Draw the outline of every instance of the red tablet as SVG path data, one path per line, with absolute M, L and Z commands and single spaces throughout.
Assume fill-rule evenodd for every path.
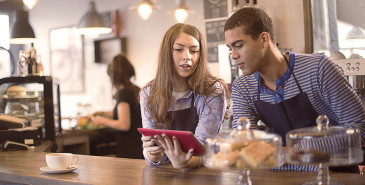
M 195 138 L 192 132 L 188 131 L 167 130 L 156 129 L 138 128 L 139 132 L 143 135 L 146 136 L 150 136 L 154 137 L 156 135 L 162 135 L 164 132 L 172 141 L 172 137 L 175 136 L 178 140 L 180 144 L 182 151 L 187 152 L 192 148 L 194 149 L 194 156 L 201 156 L 205 154 L 205 149 L 203 145 Z

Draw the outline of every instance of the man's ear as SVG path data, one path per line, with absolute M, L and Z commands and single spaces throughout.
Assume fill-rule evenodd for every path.
M 262 32 L 259 37 L 261 38 L 263 46 L 263 48 L 267 48 L 269 44 L 270 40 L 270 34 L 266 32 Z

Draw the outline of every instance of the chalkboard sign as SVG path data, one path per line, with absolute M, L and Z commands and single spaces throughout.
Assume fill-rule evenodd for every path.
M 224 27 L 226 20 L 220 20 L 222 21 L 218 21 L 206 22 L 206 32 L 207 38 L 208 58 L 208 62 L 218 62 L 218 45 L 223 44 L 225 44 Z
M 226 17 L 228 16 L 227 11 L 227 0 L 204 0 L 204 7 L 205 15 L 205 19 L 217 18 L 222 17 Z

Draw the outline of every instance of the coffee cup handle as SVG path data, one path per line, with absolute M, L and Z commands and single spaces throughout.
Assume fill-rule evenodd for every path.
M 77 164 L 79 160 L 79 159 L 78 155 L 73 155 L 73 162 L 75 158 L 76 160 L 76 161 L 71 163 L 71 165 Z

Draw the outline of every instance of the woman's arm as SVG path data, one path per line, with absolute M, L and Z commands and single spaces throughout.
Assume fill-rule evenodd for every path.
M 92 113 L 90 116 L 94 117 L 95 116 L 102 116 L 110 118 L 113 118 L 113 110 L 109 111 L 100 111 Z
M 218 85 L 217 94 L 212 95 L 207 97 L 199 95 L 195 100 L 194 106 L 196 106 L 199 117 L 199 121 L 195 131 L 195 136 L 201 143 L 205 143 L 207 138 L 211 137 L 215 135 L 219 132 L 221 124 L 224 118 L 225 113 L 227 104 L 223 87 L 218 83 L 214 85 L 216 85 L 217 87 Z M 167 137 L 163 135 L 161 136 L 163 137 L 157 136 L 157 145 L 161 146 L 164 152 L 168 157 L 172 164 L 176 168 L 192 168 L 201 166 L 201 157 L 192 156 L 194 151 L 191 149 L 186 153 L 181 150 L 179 142 L 175 137 L 172 141 Z
M 196 105 L 199 116 L 199 120 L 198 125 L 195 131 L 195 136 L 200 142 L 205 144 L 206 139 L 215 135 L 218 134 L 225 115 L 227 104 L 224 90 L 220 83 L 216 83 L 215 86 L 218 86 L 217 93 L 221 92 L 220 95 L 214 95 L 206 97 L 202 96 L 198 96 L 196 101 Z
M 124 102 L 120 102 L 119 104 L 118 102 L 117 108 L 118 120 L 114 120 L 103 116 L 96 116 L 91 118 L 93 123 L 96 125 L 105 125 L 112 128 L 123 131 L 129 131 L 129 130 L 131 126 L 130 106 L 128 103 Z
M 155 142 L 157 140 L 149 136 L 142 136 L 141 141 L 142 139 L 143 145 L 143 154 L 145 158 L 146 161 L 151 165 L 159 165 L 161 161 L 166 161 L 167 159 L 164 154 L 160 146 L 156 145 Z M 149 95 L 149 87 L 145 87 L 147 88 L 142 89 L 140 93 L 140 99 L 141 115 L 143 128 L 154 128 L 153 125 L 154 124 L 153 120 L 149 118 L 151 116 L 150 115 L 146 109 L 147 108 L 147 104 L 146 102 Z

